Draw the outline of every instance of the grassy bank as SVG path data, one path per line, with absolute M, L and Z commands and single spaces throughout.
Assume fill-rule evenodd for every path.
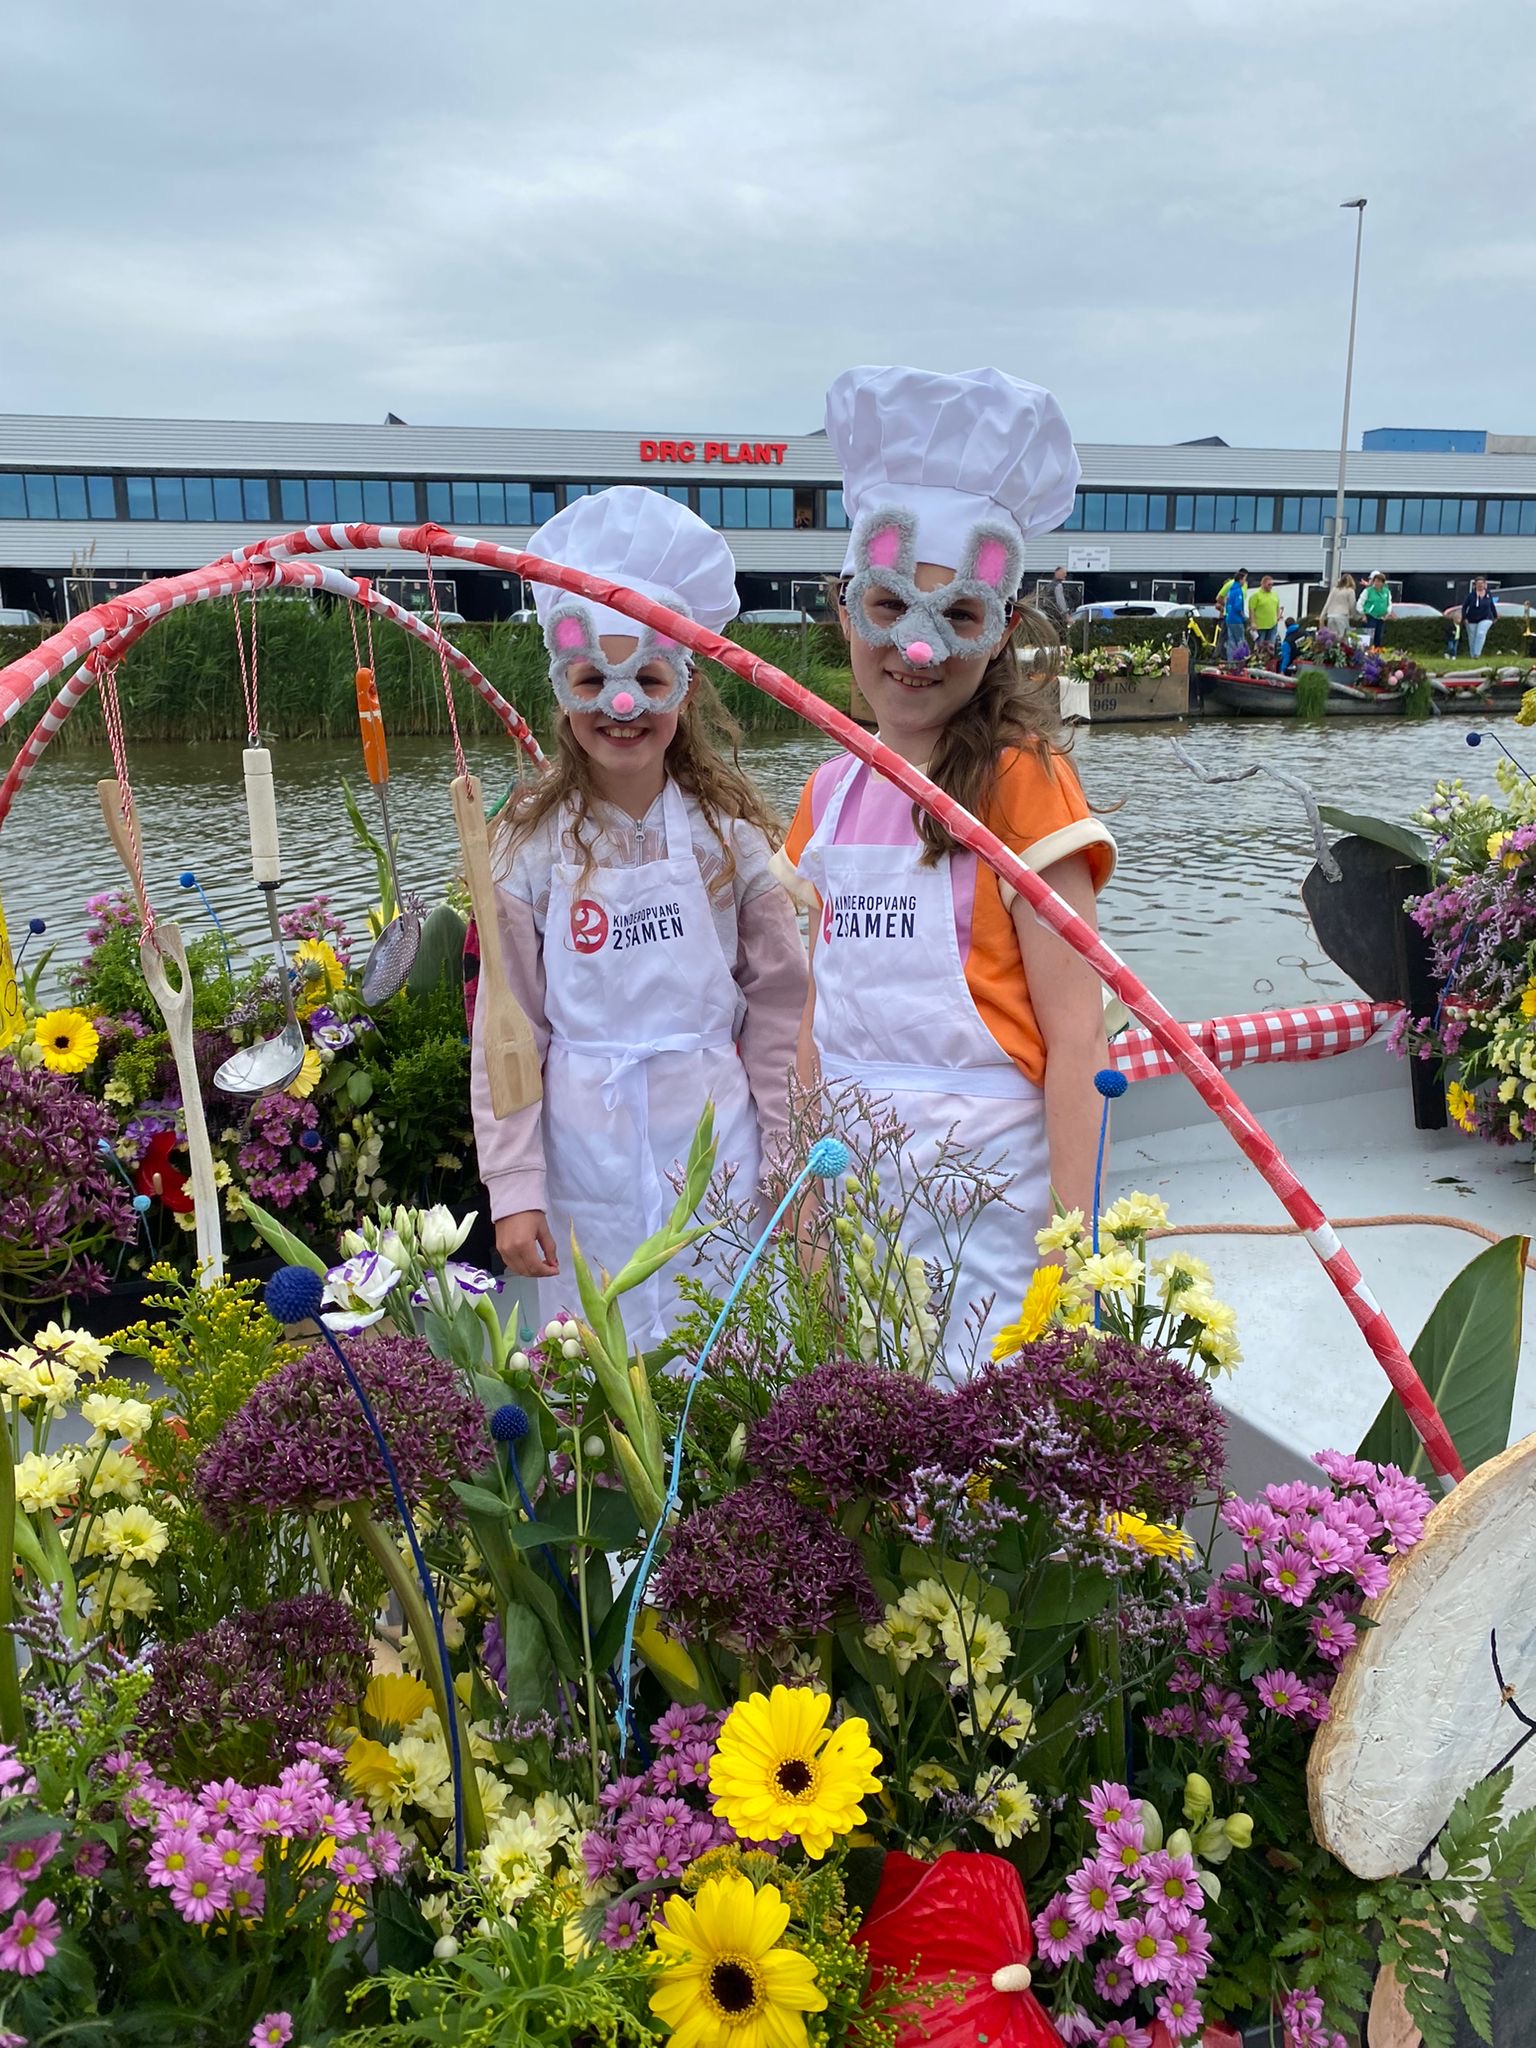
M 244 737 L 245 723 L 230 608 L 210 603 L 173 614 L 148 632 L 125 660 L 118 683 L 130 735 L 145 741 L 229 741 Z M 353 642 L 345 610 L 282 600 L 259 605 L 262 726 L 267 736 L 287 740 L 346 736 L 356 730 Z M 448 730 L 437 659 L 430 649 L 384 622 L 374 622 L 376 672 L 388 731 L 401 735 L 436 736 Z M 449 636 L 543 735 L 554 717 L 542 639 L 536 628 L 499 623 L 452 628 Z M 806 632 L 743 626 L 729 636 L 842 709 L 848 708 L 848 678 L 840 640 L 826 627 Z M 711 664 L 707 670 L 731 712 L 748 732 L 796 731 L 803 721 L 759 690 Z M 491 733 L 498 722 L 467 683 L 454 679 L 460 725 L 468 733 Z M 104 737 L 94 696 L 71 718 L 56 745 L 97 743 Z M 42 694 L 17 723 L 17 740 L 44 708 Z M 10 660 L 24 648 L 7 645 L 0 654 Z

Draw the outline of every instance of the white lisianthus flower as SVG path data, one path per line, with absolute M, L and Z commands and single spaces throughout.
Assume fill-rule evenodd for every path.
M 451 1211 L 443 1204 L 433 1206 L 419 1218 L 418 1242 L 422 1259 L 437 1267 L 450 1258 L 466 1240 L 474 1221 L 473 1212 L 456 1221 Z
M 414 1291 L 411 1298 L 414 1306 L 432 1308 L 450 1317 L 466 1298 L 477 1298 L 499 1293 L 503 1284 L 500 1278 L 464 1262 L 449 1260 L 441 1270 L 428 1272 L 423 1286 Z
M 400 1277 L 400 1268 L 380 1252 L 364 1252 L 327 1271 L 324 1300 L 334 1306 L 320 1317 L 325 1326 L 337 1334 L 352 1334 L 382 1320 L 387 1299 Z

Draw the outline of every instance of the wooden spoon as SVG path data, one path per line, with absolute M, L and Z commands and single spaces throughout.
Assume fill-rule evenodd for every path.
M 479 936 L 482 962 L 476 1001 L 483 1010 L 483 1042 L 493 1110 L 498 1120 L 539 1100 L 542 1094 L 541 1067 L 529 1020 L 511 993 L 505 973 L 482 790 L 478 777 L 467 774 L 452 781 L 451 796 L 465 874 Z

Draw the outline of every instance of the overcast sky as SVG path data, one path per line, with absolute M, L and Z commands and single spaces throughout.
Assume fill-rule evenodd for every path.
M 828 379 L 853 361 L 998 366 L 1051 386 L 1081 440 L 1165 441 L 1217 433 L 1238 444 L 1337 443 L 1354 221 L 1338 201 L 1368 195 L 1353 428 L 1420 423 L 1536 433 L 1533 53 L 1526 0 L 1367 0 L 1339 20 L 1323 0 L 964 0 L 558 0 L 322 0 L 260 7 L 209 0 L 15 0 L 7 11 L 5 123 L 0 128 L 0 410 L 264 418 L 628 427 L 638 431 L 814 429 Z

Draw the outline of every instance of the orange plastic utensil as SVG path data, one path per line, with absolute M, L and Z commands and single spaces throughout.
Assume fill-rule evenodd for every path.
M 360 991 L 369 1009 L 391 999 L 404 984 L 415 961 L 420 941 L 421 925 L 419 915 L 406 908 L 399 881 L 388 800 L 389 769 L 386 738 L 378 692 L 372 668 L 359 665 L 354 674 L 361 741 L 366 773 L 378 796 L 383 821 L 385 854 L 396 914 L 377 939 L 364 966 Z

